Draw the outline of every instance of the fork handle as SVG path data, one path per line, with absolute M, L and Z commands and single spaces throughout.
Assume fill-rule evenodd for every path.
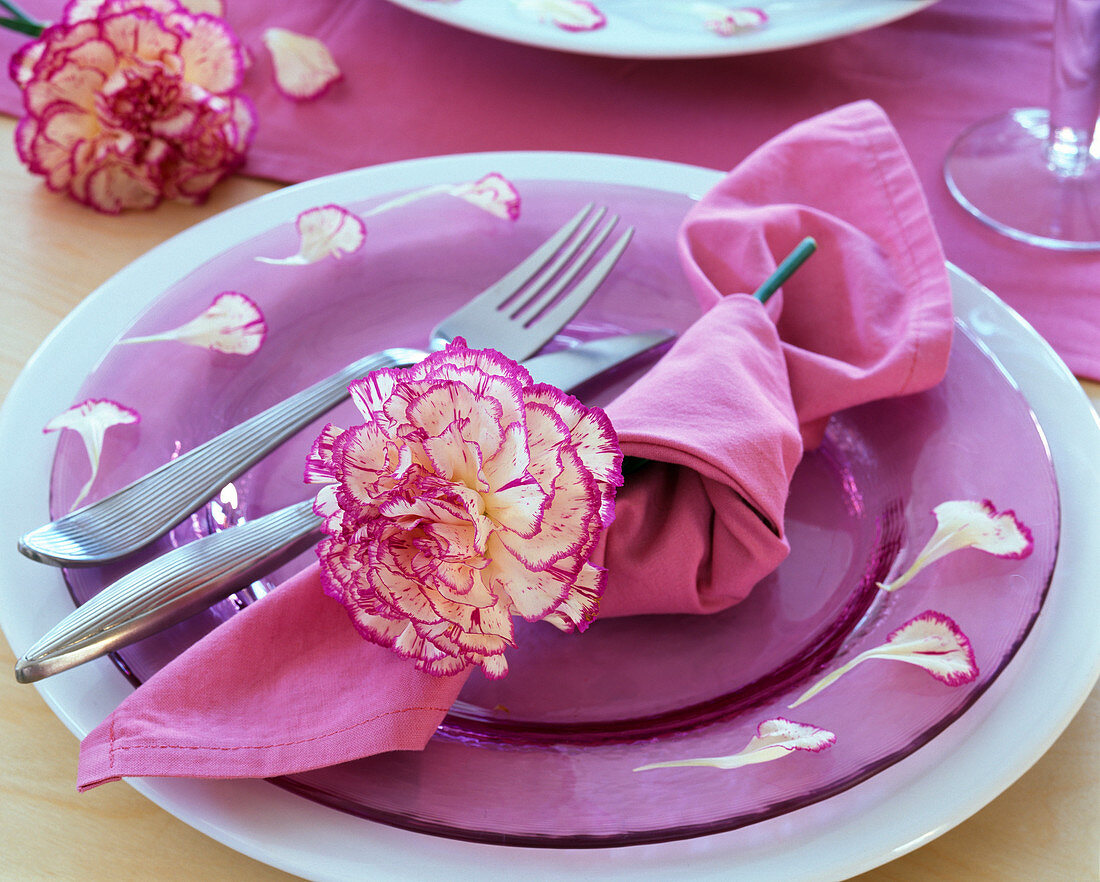
M 320 540 L 322 519 L 314 513 L 312 499 L 299 503 L 177 548 L 135 570 L 104 589 L 36 642 L 16 664 L 17 681 L 28 684 L 71 668 L 163 630 L 235 592 L 297 556 Z
M 134 552 L 167 532 L 280 444 L 348 396 L 347 385 L 376 369 L 412 364 L 421 360 L 427 353 L 417 350 L 397 348 L 369 355 L 164 464 L 152 472 L 103 499 L 79 509 L 21 537 L 18 548 L 24 555 L 43 563 L 71 567 L 99 565 Z

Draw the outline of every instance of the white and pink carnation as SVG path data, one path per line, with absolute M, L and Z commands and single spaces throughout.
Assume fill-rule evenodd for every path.
M 19 157 L 32 172 L 43 176 L 49 187 L 105 213 L 151 208 L 164 199 L 199 203 L 219 181 L 243 162 L 256 124 L 252 104 L 240 93 L 245 67 L 241 45 L 224 20 L 208 13 L 193 13 L 174 0 L 77 0 L 66 7 L 59 22 L 45 29 L 40 38 L 24 46 L 11 60 L 10 76 L 23 90 L 23 114 L 15 134 Z
M 524 368 L 494 350 L 470 350 L 458 339 L 412 368 L 379 370 L 349 387 L 365 424 L 345 430 L 329 425 L 318 438 L 307 461 L 306 481 L 326 484 L 317 495 L 316 511 L 325 518 L 326 537 L 318 547 L 325 592 L 345 605 L 356 628 L 366 639 L 391 648 L 431 674 L 446 675 L 477 665 L 492 679 L 507 674 L 506 650 L 514 644 L 513 615 L 529 621 L 545 620 L 566 631 L 584 630 L 597 613 L 607 574 L 588 560 L 614 513 L 614 490 L 621 485 L 621 454 L 614 430 L 602 409 L 589 408 L 552 386 L 535 383 Z

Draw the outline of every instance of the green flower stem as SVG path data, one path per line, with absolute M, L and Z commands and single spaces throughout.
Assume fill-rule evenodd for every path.
M 33 37 L 39 37 L 44 30 L 44 26 L 29 20 L 17 19 L 0 18 L 0 27 L 1 27 Z
M 768 278 L 752 296 L 763 303 L 782 286 L 799 267 L 816 251 L 817 245 L 813 237 L 807 237 L 782 261 Z M 638 471 L 651 461 L 640 457 L 623 456 L 622 472 L 625 477 Z
M 34 37 L 39 37 L 47 26 L 34 20 L 8 0 L 0 0 L 0 6 L 14 17 L 10 18 L 0 18 L 0 27 L 2 27 Z
M 818 243 L 811 237 L 806 237 L 800 243 L 777 267 L 776 269 L 753 295 L 753 297 L 763 303 L 767 301 L 816 250 Z

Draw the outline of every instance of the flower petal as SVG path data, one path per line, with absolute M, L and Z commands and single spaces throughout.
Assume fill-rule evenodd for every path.
M 330 204 L 303 211 L 297 218 L 296 225 L 300 243 L 296 254 L 286 258 L 255 257 L 257 261 L 277 265 L 306 265 L 318 262 L 330 256 L 337 260 L 346 254 L 355 253 L 363 247 L 367 233 L 366 226 L 360 218 L 341 206 Z
M 499 218 L 513 221 L 519 219 L 521 208 L 521 199 L 517 188 L 507 179 L 498 173 L 490 173 L 476 181 L 457 185 L 450 190 L 451 195 L 461 198 Z
M 837 736 L 825 729 L 779 717 L 764 721 L 758 727 L 756 734 L 741 752 L 727 756 L 678 760 L 653 763 L 637 767 L 634 772 L 662 768 L 697 766 L 708 766 L 727 770 L 782 758 L 797 750 L 817 753 L 829 748 L 835 743 Z
M 998 512 L 990 500 L 957 500 L 941 503 L 932 511 L 937 521 L 937 529 L 906 572 L 890 582 L 877 584 L 886 591 L 894 591 L 906 584 L 928 565 L 952 552 L 966 548 L 973 548 L 1001 558 L 1022 559 L 1031 554 L 1034 544 L 1031 530 L 1017 519 L 1013 511 Z
M 564 30 L 572 32 L 580 32 L 598 30 L 606 25 L 606 18 L 597 6 L 588 0 L 514 0 L 517 10 L 534 17 L 541 22 L 551 23 Z
M 813 697 L 860 663 L 870 659 L 891 659 L 917 665 L 948 686 L 958 686 L 974 681 L 979 674 L 973 650 L 967 637 L 952 619 L 939 612 L 928 610 L 909 620 L 889 634 L 885 644 L 865 651 L 820 680 L 788 707 L 794 708 Z
M 225 93 L 240 88 L 245 73 L 245 62 L 242 45 L 224 20 L 211 14 L 197 15 L 188 24 L 187 37 L 179 49 L 186 79 L 212 93 Z
M 158 334 L 122 339 L 122 343 L 142 343 L 162 341 L 175 341 L 229 354 L 250 355 L 259 350 L 267 336 L 267 327 L 262 313 L 257 305 L 249 297 L 237 292 L 223 292 L 216 297 L 209 308 L 193 320 L 175 329 Z
M 315 99 L 341 78 L 342 74 L 327 46 L 319 39 L 273 26 L 264 32 L 262 39 L 272 56 L 277 87 L 287 97 L 300 101 Z
M 577 577 L 570 586 L 565 598 L 558 603 L 553 611 L 540 617 L 564 632 L 569 633 L 576 631 L 583 632 L 596 617 L 599 610 L 599 602 L 605 588 L 607 576 L 606 570 L 586 562 Z
M 763 27 L 768 21 L 768 16 L 762 9 L 751 7 L 731 7 L 708 3 L 696 3 L 691 7 L 694 13 L 703 17 L 705 28 L 722 37 L 729 37 Z
M 116 425 L 135 424 L 140 422 L 140 415 L 135 411 L 109 399 L 87 399 L 50 420 L 42 431 L 47 433 L 67 429 L 75 431 L 81 436 L 89 459 L 91 474 L 70 508 L 77 508 L 90 490 L 97 476 L 106 430 Z

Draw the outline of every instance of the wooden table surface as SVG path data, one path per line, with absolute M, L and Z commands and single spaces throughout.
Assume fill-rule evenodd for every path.
M 145 799 L 124 783 L 108 785 L 81 795 L 74 790 L 78 742 L 47 707 L 33 687 L 18 685 L 11 674 L 0 676 L 0 880 L 222 880 L 242 882 L 291 878 L 203 836 Z M 165 205 L 153 212 L 107 218 L 49 191 L 17 162 L 12 145 L 13 121 L 0 117 L 0 369 L 0 395 L 6 395 L 23 366 L 50 331 L 90 292 L 127 264 L 173 234 L 235 204 L 275 189 L 277 184 L 239 177 L 222 184 L 204 207 Z M 1015 784 L 975 816 L 927 845 L 859 878 L 860 882 L 1086 882 L 1100 877 L 1100 692 L 1096 690 L 1051 750 Z M 15 659 L 6 642 L 0 639 L 0 669 L 11 672 Z M 1095 403 L 1100 400 L 1100 385 L 1085 384 Z

